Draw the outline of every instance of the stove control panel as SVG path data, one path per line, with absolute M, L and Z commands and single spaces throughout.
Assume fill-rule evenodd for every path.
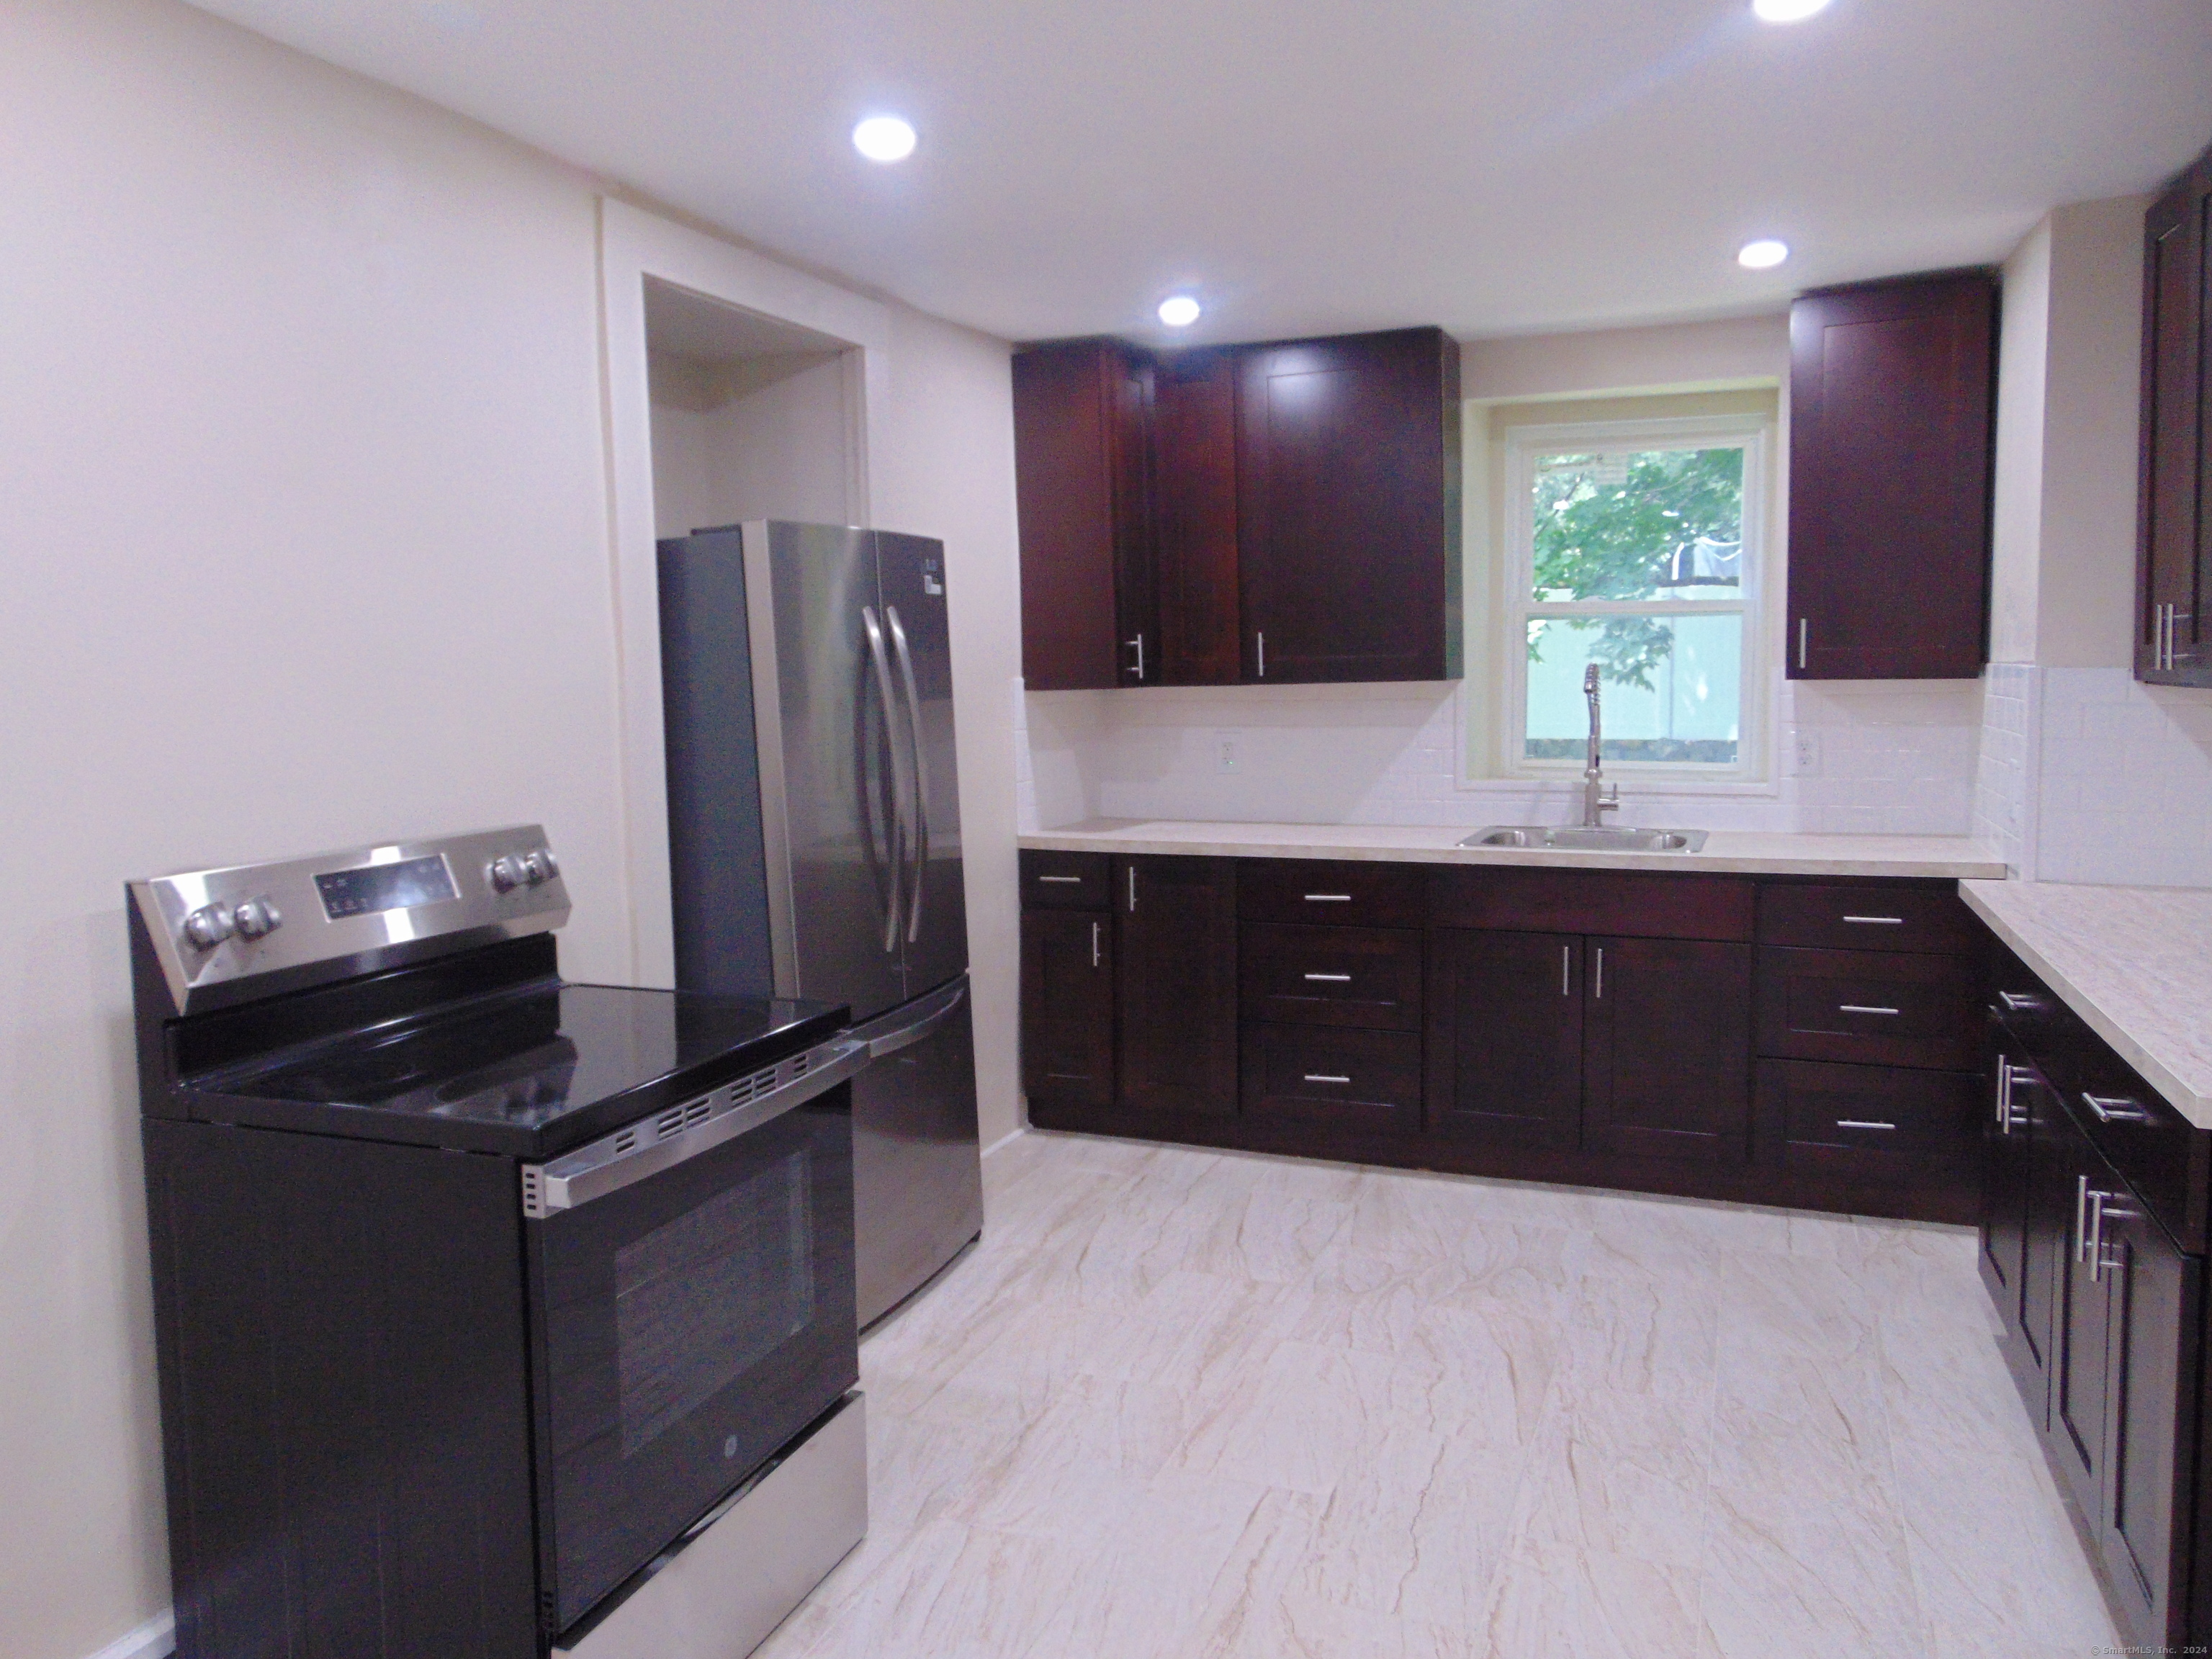
M 349 849 L 305 858 L 173 874 L 131 882 L 127 888 L 179 1013 L 189 1013 L 291 986 L 327 981 L 392 963 L 557 927 L 570 908 L 559 866 L 540 827 L 520 826 L 476 834 Z

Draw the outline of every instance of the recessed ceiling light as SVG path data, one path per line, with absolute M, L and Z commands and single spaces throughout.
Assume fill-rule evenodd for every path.
M 865 157 L 878 162 L 891 162 L 903 160 L 914 152 L 918 139 L 915 131 L 908 122 L 896 116 L 882 115 L 864 118 L 853 129 L 852 140 L 856 149 Z
M 1786 244 L 1778 240 L 1762 239 L 1747 242 L 1740 249 L 1737 258 L 1740 264 L 1750 270 L 1766 270 L 1778 265 L 1789 258 L 1790 250 Z
M 1175 295 L 1163 301 L 1158 307 L 1158 314 L 1162 323 L 1172 327 L 1185 327 L 1194 322 L 1201 313 L 1201 307 L 1196 300 L 1188 295 Z
M 1759 18 L 1771 23 L 1790 23 L 1805 20 L 1824 9 L 1831 0 L 1753 0 L 1753 10 Z

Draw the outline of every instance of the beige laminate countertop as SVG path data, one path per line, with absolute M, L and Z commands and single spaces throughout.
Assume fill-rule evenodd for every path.
M 1474 831 L 1467 827 L 1331 825 L 1096 818 L 1067 827 L 1020 836 L 1018 846 L 1034 850 L 1209 856 L 1303 858 L 1761 874 L 1838 875 L 2002 879 L 2007 871 L 2002 858 L 1984 844 L 1966 837 L 1820 835 L 1716 830 L 1699 853 L 1588 853 L 1517 848 L 1462 848 L 1455 843 Z
M 1969 880 L 1960 884 L 1965 902 L 2082 1018 L 2181 1114 L 2200 1128 L 2212 1128 L 2212 890 Z

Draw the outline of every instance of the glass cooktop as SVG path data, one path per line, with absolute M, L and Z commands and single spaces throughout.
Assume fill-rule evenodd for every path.
M 701 1087 L 744 1073 L 749 1056 L 765 1065 L 793 1050 L 801 1026 L 820 1025 L 815 1042 L 837 1027 L 830 1007 L 807 1001 L 743 999 L 625 988 L 548 982 L 494 996 L 389 1030 L 364 1032 L 252 1072 L 199 1079 L 196 1086 L 228 1097 L 349 1109 L 445 1123 L 532 1132 L 692 1072 L 716 1073 Z M 666 1103 L 657 1099 L 640 1102 L 641 1114 Z

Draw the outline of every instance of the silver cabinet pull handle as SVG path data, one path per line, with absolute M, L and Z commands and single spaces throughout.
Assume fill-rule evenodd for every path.
M 2092 1285 L 2100 1282 L 2103 1266 L 2104 1204 L 2112 1195 L 2102 1191 L 2092 1189 L 2087 1194 L 2088 1207 L 2088 1237 L 2085 1244 L 2086 1257 L 2089 1269 L 2088 1279 Z
M 1306 1082 L 1340 1085 L 1348 1085 L 1352 1079 L 1346 1075 L 1308 1073 L 1304 1075 L 1303 1080 Z
M 1304 980 L 1310 981 L 1349 983 L 1352 976 L 1347 974 L 1339 974 L 1308 972 L 1304 975 Z
M 1129 911 L 1133 914 L 1136 908 L 1137 899 L 1137 871 L 1133 863 L 1127 867 L 1127 900 Z
M 1350 902 L 1352 896 L 1346 894 L 1321 893 L 1308 893 L 1304 896 L 1306 902 Z
M 862 606 L 861 615 L 884 727 L 884 740 L 891 760 L 893 816 L 889 863 L 890 897 L 884 946 L 886 954 L 897 951 L 901 927 L 902 850 L 908 837 L 905 818 L 907 793 L 905 769 L 901 765 L 890 668 L 884 633 L 872 606 Z M 872 830 L 869 831 L 872 848 Z
M 1807 668 L 1809 618 L 1801 617 L 1798 635 L 1798 665 L 1801 670 Z
M 1077 876 L 1044 874 L 1035 878 L 1041 883 L 1050 884 L 1080 884 L 1084 878 Z
M 2150 1115 L 2137 1102 L 2125 1097 L 2101 1097 L 2084 1091 L 2081 1097 L 2100 1122 L 2142 1122 L 2149 1121 Z
M 1563 997 L 1571 995 L 1571 946 L 1562 945 L 1562 983 L 1561 993 Z
M 1141 633 L 1127 641 L 1127 645 L 1133 649 L 1135 655 L 1133 678 L 1141 682 L 1145 678 L 1144 636 Z
M 1595 957 L 1595 985 L 1594 1000 L 1601 1000 L 1603 992 L 1603 977 L 1604 955 L 1602 947 L 1596 947 Z
M 1257 678 L 1264 678 L 1266 672 L 1265 655 L 1264 631 L 1256 631 L 1255 635 L 1257 659 Z
M 886 605 L 885 617 L 905 692 L 912 757 L 911 783 L 914 804 L 913 870 L 909 899 L 908 942 L 918 942 L 922 922 L 926 878 L 931 838 L 928 812 L 928 781 L 916 678 L 906 634 L 895 605 Z
M 1865 925 L 1903 925 L 1904 919 L 1899 917 L 1851 915 L 1845 915 L 1840 919 L 1846 923 Z
M 1838 1120 L 1835 1127 L 1840 1129 L 1878 1130 L 1884 1131 L 1894 1130 L 1896 1126 L 1893 1122 L 1873 1121 Z
M 1900 1011 L 1895 1007 L 1860 1005 L 1838 1005 L 1838 1012 L 1853 1013 L 1887 1016 L 1898 1016 Z
M 1094 969 L 1101 965 L 1102 940 L 1101 934 L 1101 924 L 1094 921 L 1091 926 L 1091 964 Z
M 2087 1218 L 2088 1198 L 2087 1176 L 2077 1176 L 2077 1200 L 2074 1230 L 2075 1242 L 2074 1256 L 2077 1262 L 2083 1260 L 2087 1240 Z
M 2008 1135 L 2011 1131 L 2012 1108 L 2011 1090 L 2013 1074 L 2009 1061 L 2001 1055 L 1997 1062 L 1996 1100 L 1996 1121 L 2001 1133 Z
M 2007 1012 L 2032 1012 L 2042 1006 L 2040 998 L 2033 994 L 2000 991 L 1997 997 Z

